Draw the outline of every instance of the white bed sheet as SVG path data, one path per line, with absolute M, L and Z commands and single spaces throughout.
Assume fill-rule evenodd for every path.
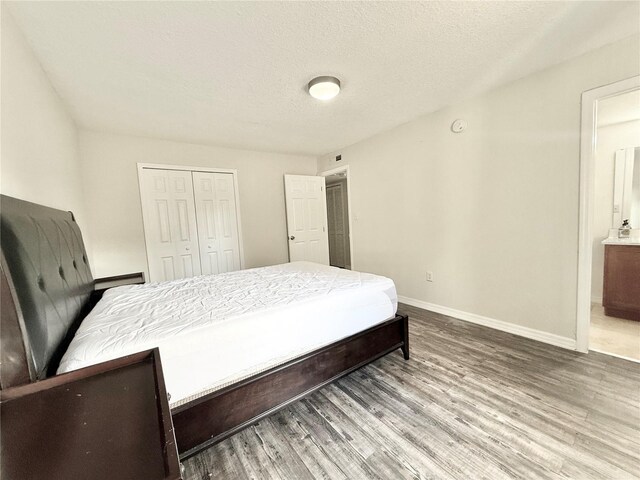
M 154 347 L 159 347 L 167 390 L 171 396 L 170 405 L 175 407 L 230 384 L 385 321 L 396 313 L 397 295 L 393 281 L 385 277 L 335 268 L 308 262 L 294 262 L 286 264 L 214 275 L 201 276 L 167 282 L 111 288 L 82 323 L 61 362 L 57 373 L 62 373 Z

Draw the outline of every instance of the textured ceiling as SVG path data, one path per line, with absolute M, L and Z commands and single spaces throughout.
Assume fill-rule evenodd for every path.
M 80 127 L 96 130 L 272 151 L 318 154 L 334 151 L 436 109 L 638 32 L 639 2 L 373 2 L 69 2 L 6 2 L 53 83 Z M 316 75 L 334 75 L 342 80 L 343 92 L 329 104 L 316 101 L 305 92 L 305 84 Z
M 640 119 L 640 90 L 635 90 L 630 92 L 607 98 L 598 102 L 598 109 L 597 116 L 598 126 L 601 127 Z

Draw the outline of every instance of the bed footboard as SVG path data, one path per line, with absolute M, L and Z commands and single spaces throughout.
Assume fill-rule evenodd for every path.
M 408 316 L 399 314 L 392 319 L 291 361 L 175 408 L 172 412 L 175 434 L 181 459 L 187 458 L 208 447 L 259 421 L 265 417 L 337 379 L 401 347 L 405 359 L 409 359 Z

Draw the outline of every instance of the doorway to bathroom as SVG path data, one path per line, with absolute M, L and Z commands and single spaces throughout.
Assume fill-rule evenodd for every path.
M 602 352 L 640 362 L 640 76 L 583 93 L 583 116 L 581 169 L 580 266 L 577 341 L 578 350 Z

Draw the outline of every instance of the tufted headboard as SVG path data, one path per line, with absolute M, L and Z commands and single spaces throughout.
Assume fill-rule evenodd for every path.
M 94 286 L 81 233 L 72 213 L 50 208 L 0 194 L 0 239 L 2 254 L 2 303 L 0 333 L 2 344 L 0 382 L 2 388 L 26 381 L 32 381 L 43 378 L 53 373 L 77 326 L 90 307 L 90 299 Z

